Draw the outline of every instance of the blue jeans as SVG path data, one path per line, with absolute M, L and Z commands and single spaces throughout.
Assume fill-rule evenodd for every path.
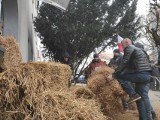
M 150 80 L 150 73 L 148 72 L 138 72 L 136 73 L 132 73 L 124 74 L 120 76 L 119 76 L 118 80 L 124 90 L 125 91 L 131 96 L 135 95 L 137 92 L 142 98 L 142 99 L 138 101 L 137 102 L 137 106 L 139 113 L 139 120 L 154 120 L 152 119 L 151 110 L 151 106 L 150 101 L 148 96 L 149 88 L 148 84 Z M 135 91 L 133 88 L 129 83 L 128 85 L 128 81 L 133 82 L 131 83 L 135 83 Z
M 138 109 L 139 113 L 139 120 L 152 120 L 152 110 L 150 101 L 148 95 L 149 90 L 149 86 L 146 82 L 146 84 L 140 84 L 136 85 L 135 90 L 142 98 L 142 99 L 136 102 L 137 104 Z

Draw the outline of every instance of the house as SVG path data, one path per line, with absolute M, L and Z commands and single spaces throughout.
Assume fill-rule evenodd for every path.
M 69 1 L 70 0 L 0 0 L 0 34 L 10 36 L 14 36 L 19 44 L 20 48 L 22 54 L 23 62 L 33 61 L 37 60 L 38 56 L 37 46 L 37 36 L 34 30 L 33 22 L 34 18 L 37 14 L 37 8 L 39 7 L 39 3 L 42 2 L 46 2 L 55 6 L 60 9 L 61 9 L 65 10 L 68 5 Z

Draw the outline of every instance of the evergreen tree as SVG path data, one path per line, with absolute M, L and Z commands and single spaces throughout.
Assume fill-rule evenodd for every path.
M 115 39 L 113 39 L 117 33 L 126 37 L 135 38 L 137 29 L 138 19 L 135 14 L 137 0 L 113 0 L 115 1 L 107 0 L 71 0 L 68 8 L 65 12 L 58 9 L 52 6 L 47 4 L 43 4 L 40 8 L 39 13 L 34 22 L 36 32 L 38 32 L 43 44 L 46 48 L 47 53 L 46 51 L 45 55 L 49 55 L 56 61 L 60 61 L 64 53 L 68 52 L 70 55 L 74 64 L 74 68 L 76 69 L 86 56 L 87 56 L 96 48 L 104 44 L 104 39 L 108 45 L 115 44 Z

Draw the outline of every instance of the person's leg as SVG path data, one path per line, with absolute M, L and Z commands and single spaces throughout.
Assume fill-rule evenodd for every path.
M 153 120 L 154 119 L 156 119 L 156 117 L 157 117 L 153 107 L 151 103 L 150 102 L 151 108 L 151 112 Z M 153 89 L 154 80 L 153 82 L 152 80 L 152 82 L 148 84 L 150 89 L 152 88 Z M 151 86 L 152 84 L 152 87 Z M 155 85 L 154 84 L 154 86 L 155 86 Z
M 151 104 L 151 110 L 152 118 L 153 120 L 157 118 L 156 114 Z
M 141 101 L 142 100 L 139 106 L 139 112 L 144 119 L 149 120 L 153 120 L 152 117 L 151 110 L 151 106 L 150 101 L 148 96 L 149 88 L 148 84 L 147 83 L 145 84 L 136 84 L 136 92 L 142 97 Z
M 150 80 L 150 73 L 148 72 L 136 72 L 138 73 L 133 73 L 123 74 L 119 76 L 118 81 L 121 85 L 125 92 L 126 91 L 130 96 L 136 94 L 135 90 L 134 90 L 132 85 L 130 84 L 128 84 L 128 82 L 135 83 L 148 83 Z
M 130 98 L 127 103 L 129 104 L 138 100 L 141 99 L 141 96 L 134 91 L 136 90 L 134 90 L 132 85 L 128 83 L 130 82 L 122 80 L 121 79 L 117 79 L 118 81 L 121 85 L 123 89 L 130 97 Z
M 146 117 L 146 113 L 145 111 L 144 113 L 145 109 L 144 103 L 142 99 L 141 99 L 137 101 L 136 102 L 139 115 L 139 120 L 147 120 Z
M 132 87 L 127 84 L 127 81 L 130 81 L 136 83 L 136 86 L 138 83 L 138 89 L 137 93 L 140 94 L 143 99 L 142 100 L 144 101 L 140 101 L 136 104 L 138 104 L 138 108 L 140 115 L 140 119 L 145 120 L 144 116 L 146 116 L 142 113 L 146 113 L 147 120 L 152 120 L 151 109 L 150 103 L 148 95 L 149 87 L 148 88 L 147 84 L 150 80 L 150 73 L 148 72 L 139 72 L 141 73 L 127 74 L 120 76 L 121 79 L 118 80 L 122 86 L 123 89 L 130 95 L 132 95 L 136 93 L 133 89 Z
M 135 73 L 131 73 L 125 74 L 120 76 L 119 78 L 125 81 L 128 81 L 134 83 L 149 83 L 150 79 L 150 73 L 148 72 L 139 72 Z
M 137 107 L 139 114 L 139 120 L 147 120 L 146 116 L 146 112 L 144 102 L 141 98 L 140 100 L 136 101 Z M 135 90 L 137 93 L 141 95 L 141 91 L 140 86 L 136 85 L 135 86 Z
M 135 91 L 133 88 L 134 87 L 129 84 L 128 85 L 128 81 L 130 82 L 137 83 L 135 84 L 140 83 L 146 83 L 150 81 L 150 73 L 148 72 L 138 72 L 136 73 L 124 74 L 119 76 L 119 78 L 117 78 L 118 81 L 121 85 L 124 91 L 130 96 L 130 101 L 129 99 L 128 103 L 131 103 L 136 101 L 142 98 L 141 97 L 138 93 L 137 95 Z
M 128 82 L 121 79 L 117 79 L 118 81 L 121 85 L 124 91 L 130 96 L 132 96 L 136 94 L 135 90 L 133 88 L 131 85 L 131 84 L 128 83 Z
M 128 111 L 128 103 L 127 96 L 124 96 L 121 98 L 122 102 L 123 108 L 125 112 Z

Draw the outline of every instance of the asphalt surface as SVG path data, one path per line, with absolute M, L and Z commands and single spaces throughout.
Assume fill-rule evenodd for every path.
M 150 90 L 149 93 L 150 100 L 152 105 L 155 109 L 160 109 L 160 91 L 154 91 Z

